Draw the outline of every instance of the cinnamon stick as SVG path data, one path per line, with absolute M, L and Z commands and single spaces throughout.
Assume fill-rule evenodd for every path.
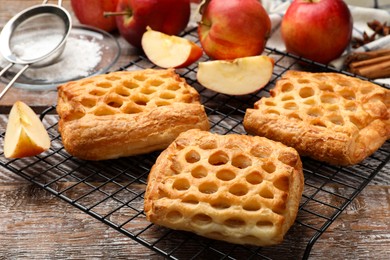
M 349 68 L 352 69 L 356 69 L 356 68 L 365 66 L 378 64 L 383 62 L 386 61 L 390 61 L 390 53 L 389 55 L 377 57 L 376 58 L 372 58 L 364 60 L 353 62 L 349 64 Z
M 347 66 L 351 63 L 356 61 L 360 61 L 369 59 L 383 56 L 390 55 L 390 49 L 379 49 L 381 50 L 377 50 L 365 52 L 356 52 L 349 55 L 346 60 L 345 63 Z
M 379 62 L 372 63 L 367 65 L 350 68 L 350 72 L 354 73 L 358 75 L 372 79 L 390 77 L 390 56 L 389 59 Z
M 363 68 L 357 71 L 356 74 L 357 74 L 370 79 L 385 78 L 386 78 L 390 77 L 390 67 L 387 67 L 383 69 L 379 69 L 371 67 L 365 67 L 367 68 Z
M 353 73 L 370 79 L 383 78 L 390 77 L 390 49 L 383 49 L 385 50 L 380 50 L 365 52 L 355 53 L 350 55 L 347 66 L 348 70 Z

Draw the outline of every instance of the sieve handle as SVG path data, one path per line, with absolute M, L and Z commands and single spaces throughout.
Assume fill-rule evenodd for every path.
M 19 77 L 30 65 L 31 64 L 27 64 L 17 73 L 7 85 L 0 94 L 0 100 Z M 15 64 L 13 63 L 11 63 L 3 69 L 0 73 L 0 77 L 9 69 Z

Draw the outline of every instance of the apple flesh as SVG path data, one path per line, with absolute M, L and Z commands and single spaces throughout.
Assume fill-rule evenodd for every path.
M 259 55 L 257 56 L 238 58 L 230 61 L 223 60 L 219 60 L 200 62 L 198 66 L 197 79 L 200 84 L 209 89 L 221 93 L 231 95 L 242 95 L 252 93 L 264 87 L 270 80 L 272 76 L 274 65 L 274 59 L 268 56 Z
M 349 9 L 343 0 L 294 0 L 288 8 L 282 20 L 281 29 L 282 38 L 285 44 L 287 52 L 289 52 L 307 59 L 321 63 L 326 64 L 340 56 L 349 44 L 351 40 L 353 25 L 353 20 Z
M 49 149 L 50 147 L 50 139 L 48 134 L 41 121 L 32 109 L 24 103 L 18 100 L 12 107 L 9 115 L 4 142 L 4 156 L 7 158 L 19 158 L 37 155 Z
M 110 32 L 117 28 L 115 18 L 113 17 L 105 17 L 103 12 L 111 12 L 115 11 L 117 6 L 118 0 L 71 0 L 71 6 L 73 10 L 75 15 L 80 23 L 95 27 Z
M 148 28 L 144 34 L 142 38 L 142 47 L 148 59 L 156 65 L 162 68 L 182 68 L 188 66 L 198 60 L 203 54 L 203 50 L 199 46 L 187 39 L 178 36 L 170 35 L 165 34 Z
M 190 0 L 151 0 L 147 1 L 143 0 L 119 0 L 116 11 L 119 13 L 124 13 L 124 15 L 115 16 L 118 29 L 122 37 L 133 46 L 140 48 L 142 47 L 141 43 L 142 37 L 146 30 L 147 26 L 154 30 L 170 35 L 177 35 L 186 28 L 190 18 L 191 11 Z
M 269 17 L 259 0 L 211 0 L 201 4 L 200 9 L 202 17 L 198 27 L 198 33 L 200 42 L 206 54 L 211 58 L 217 60 L 228 60 L 243 57 L 260 55 L 264 50 L 266 42 L 269 37 L 271 28 L 271 22 Z

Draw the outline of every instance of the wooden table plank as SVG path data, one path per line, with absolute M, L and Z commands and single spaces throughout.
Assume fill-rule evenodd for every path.
M 0 185 L 0 211 L 2 215 L 0 219 L 0 258 L 13 259 L 54 259 L 89 259 L 94 258 L 115 259 L 119 258 L 124 259 L 128 258 L 137 259 L 146 257 L 150 258 L 158 255 L 115 230 L 52 195 L 40 188 L 29 183 L 8 183 Z

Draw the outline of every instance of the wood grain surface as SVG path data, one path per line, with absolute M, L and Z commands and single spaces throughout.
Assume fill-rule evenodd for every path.
M 1 167 L 0 169 L 0 259 L 163 259 L 160 255 L 150 250 L 98 220 L 11 172 Z M 312 249 L 309 259 L 390 259 L 390 165 L 388 164 L 336 220 L 318 240 Z M 56 98 L 56 91 L 29 91 L 13 88 L 7 94 L 0 102 L 0 113 L 7 114 L 10 107 L 16 100 L 20 99 L 31 105 L 38 113 L 42 108 L 52 105 Z M 41 3 L 41 1 L 29 0 L 0 0 L 0 27 L 6 23 L 14 14 L 32 5 Z M 301 254 L 303 249 L 299 245 L 299 236 L 296 236 L 297 244 L 284 248 L 277 252 L 277 259 L 296 259 L 298 250 Z M 113 71 L 126 64 L 132 55 L 136 55 L 137 51 L 130 47 L 123 39 L 119 38 L 122 49 L 122 54 Z M 5 125 L 4 119 L 0 124 L 0 131 L 3 132 Z M 71 11 L 69 1 L 64 1 L 64 6 Z M 0 90 L 4 87 L 4 83 L 0 83 Z M 192 257 L 188 255 L 183 259 Z

